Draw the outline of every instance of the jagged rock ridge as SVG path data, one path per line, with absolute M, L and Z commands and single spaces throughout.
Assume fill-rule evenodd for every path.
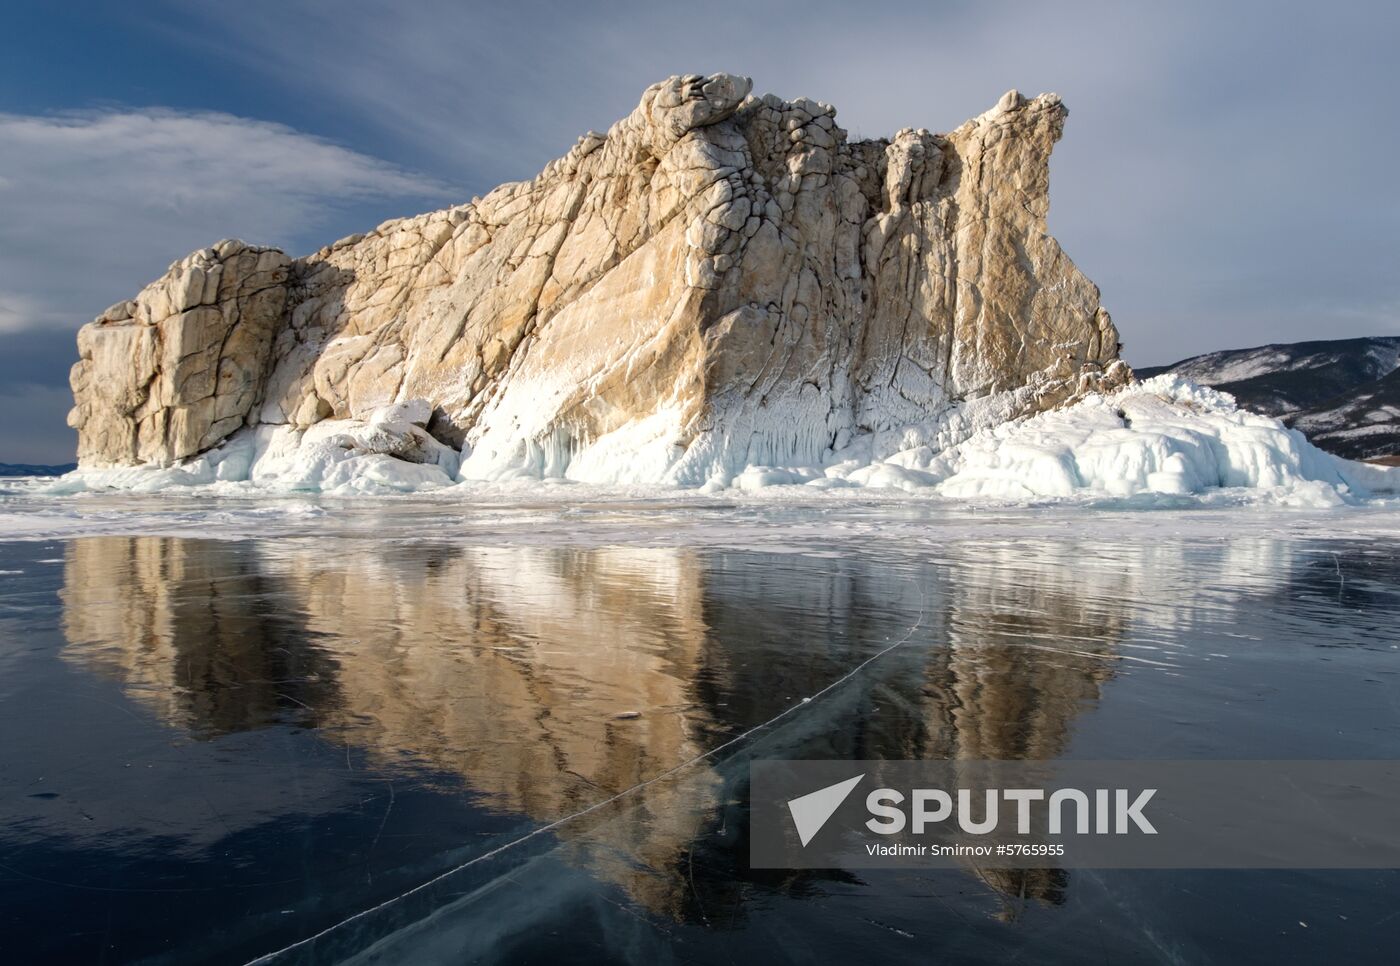
M 946 135 L 903 129 L 891 140 L 848 141 L 828 104 L 751 95 L 747 77 L 675 76 L 646 90 L 638 108 L 604 134 L 589 133 L 532 181 L 507 184 L 466 205 L 382 225 L 300 259 L 230 241 L 195 254 L 82 330 L 72 379 L 82 466 L 168 465 L 205 452 L 237 432 L 292 446 L 312 427 L 347 446 L 374 449 L 373 436 L 398 458 L 424 460 L 422 443 L 391 432 L 334 434 L 334 427 L 363 428 L 390 404 L 422 401 L 426 431 L 460 452 L 462 477 L 559 476 L 598 481 L 723 482 L 748 465 L 820 465 L 854 452 L 869 459 L 921 444 L 945 448 L 981 425 L 1027 413 L 1127 379 L 1115 330 L 1095 288 L 1046 232 L 1049 157 L 1067 113 L 1057 96 L 1006 94 L 994 108 Z

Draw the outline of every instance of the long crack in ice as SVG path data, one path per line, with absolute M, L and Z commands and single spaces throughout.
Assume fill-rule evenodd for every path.
M 573 813 L 564 816 L 448 869 L 410 889 L 354 914 L 312 935 L 249 961 L 245 966 L 253 966 L 274 961 L 285 954 L 310 945 L 344 927 L 364 919 L 459 873 L 466 869 L 496 857 L 518 846 L 593 813 L 673 776 L 742 742 L 819 699 L 853 678 L 864 669 L 907 643 L 924 623 L 927 596 L 919 589 L 920 608 L 915 621 L 901 638 L 862 661 L 846 673 L 811 695 L 787 707 L 775 715 L 711 749 L 684 761 L 648 779 Z

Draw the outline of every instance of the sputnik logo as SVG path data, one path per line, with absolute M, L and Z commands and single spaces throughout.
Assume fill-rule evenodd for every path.
M 829 786 L 788 801 L 787 805 L 800 838 L 801 846 L 805 847 L 837 810 L 855 787 L 865 776 L 863 774 Z

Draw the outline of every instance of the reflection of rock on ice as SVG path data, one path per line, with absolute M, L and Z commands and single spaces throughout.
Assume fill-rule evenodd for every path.
M 64 657 L 122 681 L 129 696 L 171 724 L 201 736 L 213 736 L 272 724 L 285 704 L 279 690 L 304 706 L 321 707 L 336 700 L 335 666 L 317 648 L 307 647 L 294 614 L 268 608 L 263 598 L 272 589 L 250 544 L 118 536 L 77 539 L 66 543 L 63 630 L 69 642 Z M 275 689 L 269 682 L 286 681 Z
M 708 727 L 685 672 L 696 665 L 704 638 L 698 566 L 693 555 L 663 550 L 569 551 L 497 548 L 413 548 L 400 556 L 366 555 L 163 538 L 121 537 L 73 541 L 69 544 L 65 596 L 66 659 L 122 680 L 131 698 L 177 726 L 207 736 L 275 723 L 287 700 L 309 707 L 322 733 L 361 747 L 389 767 L 415 767 L 461 775 L 490 808 L 548 822 L 638 783 L 704 751 L 693 734 Z M 619 813 L 589 843 L 592 861 L 615 865 L 617 876 L 639 900 L 654 906 L 656 876 L 639 874 L 637 868 L 668 868 L 699 831 L 719 779 L 703 767 L 669 788 L 667 805 Z M 308 670 L 321 686 L 309 690 L 288 680 Z M 259 613 L 268 594 L 281 616 Z M 558 834 L 567 844 L 575 830 L 567 825 Z M 617 714 L 640 709 L 635 720 Z
M 120 680 L 131 699 L 195 736 L 216 736 L 300 717 L 332 741 L 361 748 L 385 769 L 410 769 L 425 782 L 457 775 L 491 809 L 548 823 L 668 771 L 816 692 L 917 624 L 910 640 L 839 689 L 793 715 L 763 740 L 762 756 L 991 759 L 1053 758 L 1066 752 L 1073 724 L 1121 666 L 1157 670 L 1178 657 L 1140 649 L 1152 631 L 1195 619 L 1193 607 L 1229 608 L 1228 597 L 1192 604 L 1188 589 L 1226 571 L 1259 586 L 1288 579 L 1287 549 L 1270 540 L 1240 540 L 1219 551 L 1168 541 L 1130 547 L 1059 540 L 950 542 L 929 559 L 899 549 L 884 559 L 668 549 L 365 544 L 359 541 L 222 542 L 116 536 L 70 541 L 64 595 L 68 661 Z M 710 837 L 734 770 L 707 758 L 613 807 L 555 831 L 567 857 L 659 914 L 684 917 L 692 890 L 681 864 Z M 1060 901 L 1068 884 L 1063 875 L 982 871 L 982 880 L 1009 897 Z
M 694 561 L 668 551 L 609 550 L 584 553 L 535 549 L 469 548 L 432 557 L 427 567 L 377 560 L 362 568 L 343 569 L 307 554 L 275 555 L 267 565 L 309 591 L 303 599 L 307 629 L 324 643 L 338 665 L 345 703 L 322 724 L 390 761 L 411 760 L 463 776 L 489 807 L 546 822 L 586 807 L 702 752 L 691 735 L 697 714 L 684 677 L 674 671 L 693 666 L 702 636 Z M 611 852 L 629 856 L 631 866 L 667 868 L 675 859 L 675 847 L 693 839 L 713 794 L 714 777 L 700 769 L 704 784 L 660 809 L 622 813 L 609 823 L 596 858 L 606 862 Z M 618 869 L 636 881 L 628 887 L 651 886 L 636 870 Z M 642 710 L 640 718 L 618 720 L 622 710 Z M 359 640 L 346 640 L 343 628 L 356 628 Z M 574 830 L 566 825 L 558 834 L 567 844 Z

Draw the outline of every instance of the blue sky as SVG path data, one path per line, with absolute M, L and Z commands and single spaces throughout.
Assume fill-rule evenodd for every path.
M 503 181 L 530 177 L 589 128 L 602 130 L 631 109 L 645 86 L 672 73 L 724 70 L 754 76 L 756 90 L 833 102 L 852 137 L 887 136 L 904 125 L 946 130 L 993 104 L 1007 88 L 1060 92 L 1072 113 L 1053 164 L 1051 230 L 1104 293 L 1134 364 L 1157 364 L 1202 351 L 1278 341 L 1400 333 L 1400 134 L 1395 106 L 1400 5 L 1385 3 L 752 3 L 747 5 L 638 3 L 288 2 L 18 2 L 8 3 L 0 49 L 0 461 L 63 461 L 72 453 L 66 378 L 76 329 L 108 305 L 129 296 L 187 252 L 227 236 L 280 245 L 296 255 L 393 217 L 468 199 Z

